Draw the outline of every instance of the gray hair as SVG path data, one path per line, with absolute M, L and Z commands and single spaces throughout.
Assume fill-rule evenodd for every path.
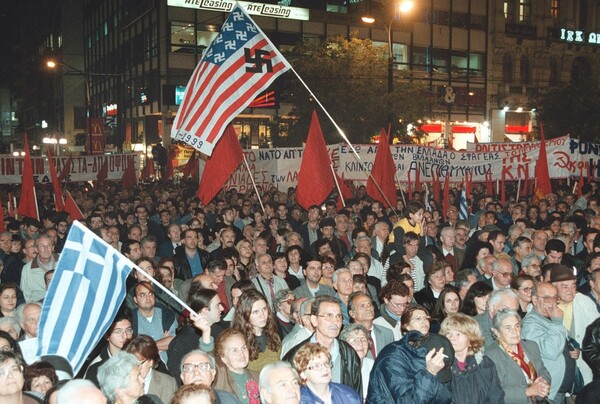
M 51 236 L 46 233 L 42 233 L 35 239 L 35 243 L 34 244 L 36 248 L 41 240 L 45 239 L 50 241 L 51 244 L 54 248 L 54 240 Z
M 302 316 L 306 315 L 310 315 L 310 310 L 308 309 L 312 304 L 314 302 L 314 298 L 310 298 L 301 303 L 299 313 Z
M 6 324 L 7 325 L 11 325 L 15 330 L 18 336 L 19 335 L 21 334 L 21 327 L 16 318 L 8 317 L 3 317 L 1 318 L 0 319 L 0 327 Z M 21 310 L 21 314 L 22 316 L 22 312 Z
M 24 303 L 16 307 L 15 311 L 14 312 L 14 318 L 21 327 L 22 327 L 23 321 L 24 321 L 23 314 L 25 308 L 29 305 L 33 305 L 37 306 L 41 309 L 42 309 L 42 305 L 40 303 L 36 302 L 32 302 L 28 303 Z
M 129 383 L 129 375 L 135 366 L 139 366 L 140 362 L 133 354 L 121 351 L 109 358 L 104 364 L 99 367 L 97 377 L 102 391 L 110 402 L 114 402 L 116 398 L 117 389 L 122 389 L 127 387 Z
M 62 403 L 74 403 L 81 399 L 82 399 L 81 394 L 83 394 L 90 389 L 92 389 L 100 391 L 94 383 L 89 380 L 83 379 L 73 379 L 64 384 L 59 390 L 57 394 L 57 402 Z
M 184 356 L 181 361 L 180 367 L 180 371 L 183 372 L 183 367 L 185 362 L 188 357 L 194 354 L 201 354 L 207 357 L 209 363 L 212 369 L 216 369 L 216 363 L 214 358 L 212 355 L 205 352 L 200 349 L 196 349 L 191 351 Z
M 522 267 L 527 267 L 533 263 L 536 262 L 540 262 L 541 265 L 541 261 L 538 255 L 534 253 L 530 253 L 522 257 L 521 264 Z
M 455 231 L 454 227 L 448 226 L 446 227 L 444 227 L 440 232 L 440 237 L 445 237 L 449 232 L 453 232 Z
M 499 303 L 505 298 L 509 298 L 514 299 L 515 302 L 518 302 L 518 296 L 514 290 L 509 288 L 505 289 L 496 290 L 491 293 L 489 298 L 486 304 L 486 309 L 488 312 L 492 311 L 496 312 L 495 308 L 496 308 Z
M 456 286 L 456 287 L 459 291 L 470 283 L 468 279 L 470 275 L 477 277 L 479 272 L 474 269 L 464 269 L 457 273 L 458 274 L 455 282 Z
M 509 240 L 514 240 L 515 238 L 515 233 L 519 232 L 517 231 L 521 231 L 521 234 L 522 236 L 523 232 L 521 229 L 521 228 L 518 224 L 514 224 L 510 226 L 508 230 L 508 236 Z
M 513 317 L 517 318 L 520 324 L 521 322 L 521 318 L 516 310 L 510 309 L 502 309 L 495 314 L 493 318 L 493 324 L 492 328 L 499 332 L 500 329 L 503 321 L 508 318 Z
M 336 270 L 335 271 L 333 274 L 332 281 L 335 285 L 336 284 L 339 276 L 339 274 L 345 273 L 349 273 L 352 277 L 352 275 L 351 271 L 347 268 L 340 268 Z
M 358 331 L 363 333 L 368 340 L 370 335 L 368 330 L 362 324 L 356 323 L 350 323 L 344 327 L 339 337 L 342 340 L 347 342 L 350 337 L 351 334 Z
M 274 299 L 274 303 L 275 307 L 277 307 L 285 300 L 286 300 L 289 295 L 293 295 L 293 293 L 289 288 L 285 288 L 287 289 L 280 290 L 275 293 Z
M 567 227 L 570 232 L 571 232 L 571 236 L 574 235 L 577 229 L 575 223 L 573 222 L 563 222 L 562 224 L 561 222 L 561 227 Z M 562 232 L 562 229 L 561 230 Z
M 270 393 L 271 391 L 271 387 L 268 380 L 271 373 L 280 369 L 290 369 L 293 373 L 298 383 L 300 380 L 297 372 L 292 366 L 289 362 L 283 361 L 277 361 L 267 364 L 261 371 L 259 377 L 259 391 L 263 389 Z M 262 395 L 261 396 L 261 403 L 266 404 Z
M 361 241 L 368 241 L 369 245 L 372 246 L 372 242 L 370 237 L 366 236 L 361 236 L 357 237 L 354 244 L 355 244 L 355 246 Z

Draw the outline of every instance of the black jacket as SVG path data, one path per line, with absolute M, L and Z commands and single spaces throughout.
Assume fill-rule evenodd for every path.
M 341 383 L 355 390 L 362 398 L 362 388 L 361 363 L 357 354 L 351 346 L 344 341 L 338 339 L 340 356 L 342 366 L 341 373 Z M 294 347 L 287 352 L 283 359 L 293 365 L 293 359 L 296 353 L 302 346 L 311 341 L 312 335 L 310 337 Z
M 192 279 L 192 274 L 190 265 L 185 252 L 185 246 L 182 245 L 176 248 L 174 257 L 175 271 L 175 277 L 182 280 Z M 209 260 L 209 254 L 207 251 L 197 248 L 197 253 L 199 254 L 202 267 L 205 271 Z
M 432 313 L 434 308 L 437 301 L 433 294 L 432 288 L 428 285 L 423 288 L 423 289 L 419 291 L 414 294 L 414 298 L 416 302 L 424 307 L 428 310 L 430 314 Z

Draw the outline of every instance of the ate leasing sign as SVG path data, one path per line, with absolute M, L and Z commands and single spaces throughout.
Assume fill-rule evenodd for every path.
M 309 21 L 309 10 L 305 8 L 293 7 L 256 2 L 238 1 L 242 8 L 244 8 L 248 14 L 255 15 L 278 18 L 282 18 Z M 230 12 L 236 4 L 236 0 L 168 0 L 167 5 L 169 6 L 198 9 L 213 11 Z

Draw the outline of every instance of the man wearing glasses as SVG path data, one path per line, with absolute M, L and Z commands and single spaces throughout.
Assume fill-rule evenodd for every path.
M 340 303 L 336 298 L 329 296 L 318 296 L 312 304 L 310 321 L 315 328 L 314 334 L 293 348 L 284 356 L 284 360 L 292 363 L 294 357 L 297 351 L 306 343 L 317 343 L 328 349 L 332 357 L 333 366 L 332 369 L 332 381 L 338 383 L 344 384 L 352 388 L 361 395 L 362 393 L 362 377 L 359 370 L 361 367 L 360 360 L 357 354 L 351 346 L 338 338 L 342 325 L 343 318 Z
M 492 263 L 492 278 L 483 281 L 495 290 L 508 289 L 512 280 L 513 272 L 513 264 L 509 259 L 505 258 L 500 258 Z
M 543 282 L 535 285 L 532 290 L 532 296 L 533 310 L 527 313 L 522 324 L 522 338 L 536 342 L 539 346 L 543 363 L 550 373 L 552 381 L 548 400 L 559 403 L 564 402 L 565 392 L 570 391 L 575 379 L 576 359 L 579 355 L 579 350 L 575 349 L 568 343 L 567 330 L 563 323 L 564 312 L 558 307 L 558 292 L 556 287 L 549 283 Z
M 215 359 L 210 355 L 199 349 L 190 352 L 183 357 L 180 368 L 181 372 L 180 377 L 183 385 L 198 384 L 203 384 L 207 386 L 211 386 L 216 374 L 216 368 Z M 238 404 L 241 402 L 238 399 L 229 393 L 218 389 L 212 389 L 218 398 L 218 402 L 222 404 Z

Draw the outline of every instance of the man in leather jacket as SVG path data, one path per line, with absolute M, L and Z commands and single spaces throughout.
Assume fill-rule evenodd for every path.
M 283 359 L 291 363 L 297 351 L 305 344 L 310 342 L 322 344 L 331 352 L 333 365 L 332 372 L 332 381 L 344 384 L 352 388 L 360 395 L 362 394 L 362 381 L 360 369 L 361 365 L 359 357 L 351 346 L 338 338 L 342 325 L 342 314 L 339 301 L 334 297 L 325 295 L 316 297 L 311 309 L 311 317 L 310 321 L 315 328 L 315 333 L 310 337 L 293 348 L 285 355 Z

